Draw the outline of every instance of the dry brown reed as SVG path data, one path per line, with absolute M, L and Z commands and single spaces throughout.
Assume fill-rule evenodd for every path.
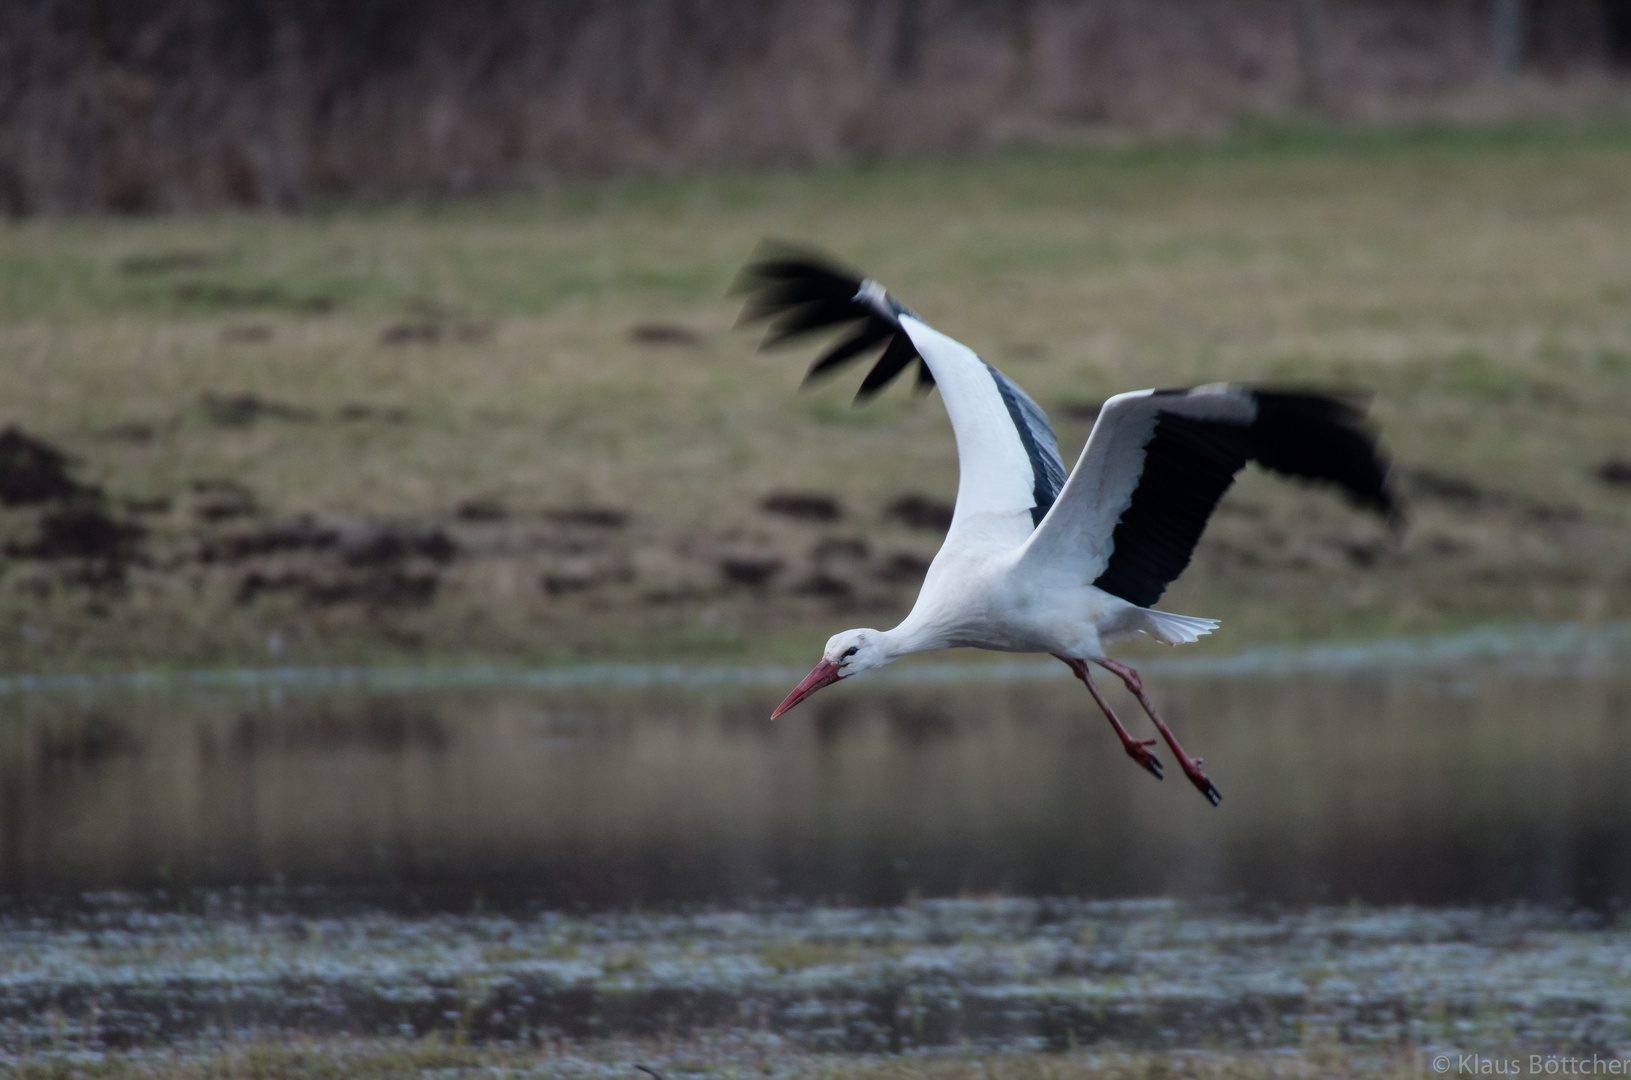
M 669 172 L 705 165 L 821 162 L 883 154 L 964 152 L 1007 143 L 1207 133 L 1245 114 L 1281 118 L 1310 105 L 1337 117 L 1378 117 L 1399 103 L 1472 89 L 1494 81 L 1489 4 L 1473 0 L 626 0 L 616 2 L 371 0 L 332 5 L 311 0 L 0 0 L 0 213 L 182 210 L 237 205 L 287 208 L 328 193 L 387 195 L 532 186 L 562 175 Z M 1631 40 L 1631 5 L 1624 0 L 1531 0 L 1525 39 L 1526 62 L 1552 73 L 1602 71 Z

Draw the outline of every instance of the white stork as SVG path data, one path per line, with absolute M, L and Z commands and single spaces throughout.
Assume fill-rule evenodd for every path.
M 1195 641 L 1219 625 L 1213 620 L 1158 611 L 1151 606 L 1184 569 L 1215 506 L 1248 460 L 1285 475 L 1337 484 L 1357 503 L 1398 519 L 1385 459 L 1354 402 L 1321 395 L 1224 384 L 1122 393 L 1105 402 L 1073 472 L 1067 478 L 1046 415 L 1017 385 L 962 344 L 934 330 L 880 286 L 803 249 L 768 244 L 739 276 L 735 290 L 749 294 L 741 321 L 772 319 L 761 349 L 810 333 L 853 324 L 855 328 L 813 364 L 807 377 L 817 378 L 880 347 L 884 352 L 861 385 L 856 402 L 870 398 L 916 360 L 918 386 L 939 388 L 954 430 L 961 472 L 952 524 L 908 616 L 892 630 L 852 629 L 829 639 L 820 662 L 771 715 L 777 718 L 819 689 L 910 654 L 956 647 L 1052 654 L 1072 668 L 1110 722 L 1127 754 L 1159 779 L 1163 769 L 1150 740 L 1133 739 L 1092 681 L 1089 661 L 1117 675 L 1139 702 L 1192 783 L 1215 806 L 1221 796 L 1196 759 L 1187 755 L 1153 705 L 1136 670 L 1105 655 L 1104 643 L 1142 633 L 1168 645 Z

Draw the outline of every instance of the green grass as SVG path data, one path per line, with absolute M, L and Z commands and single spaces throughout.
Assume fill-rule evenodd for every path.
M 803 396 L 794 391 L 811 350 L 758 358 L 724 291 L 757 240 L 769 234 L 817 242 L 866 269 L 927 318 L 1002 366 L 1052 411 L 1068 459 L 1088 432 L 1058 408 L 1130 388 L 1235 379 L 1364 387 L 1400 463 L 1474 484 L 1476 502 L 1421 492 L 1402 544 L 1331 500 L 1248 477 L 1162 606 L 1225 619 L 1216 649 L 1269 639 L 1436 629 L 1490 619 L 1600 617 L 1631 613 L 1631 497 L 1594 479 L 1601 461 L 1631 452 L 1631 130 L 1604 129 L 1362 132 L 1262 128 L 1224 142 L 1106 151 L 1024 151 L 964 162 L 914 161 L 810 171 L 725 172 L 440 202 L 332 206 L 303 215 L 24 221 L 0 226 L 0 417 L 69 449 L 112 495 L 173 498 L 173 511 L 148 519 L 150 566 L 133 570 L 123 592 L 75 587 L 65 569 L 12 558 L 0 574 L 0 631 L 17 666 L 254 659 L 276 633 L 285 659 L 414 655 L 800 657 L 836 628 L 903 614 L 912 590 L 852 571 L 857 593 L 842 605 L 793 594 L 822 535 L 862 535 L 876 552 L 932 552 L 936 539 L 882 524 L 879 510 L 900 491 L 953 492 L 956 459 L 939 403 L 895 391 L 863 413 L 847 410 L 855 377 Z M 249 524 L 200 525 L 187 492 L 197 478 L 232 478 L 254 489 L 263 524 L 303 514 L 444 524 L 463 548 L 427 607 L 310 606 L 285 596 L 236 604 L 244 568 L 200 564 L 191 556 L 209 536 Z M 827 490 L 851 510 L 847 521 L 824 530 L 765 518 L 755 504 L 767 489 Z M 630 529 L 590 540 L 536 536 L 540 510 L 583 503 L 632 509 Z M 199 403 L 207 393 L 257 395 L 309 413 L 223 427 Z M 779 558 L 787 565 L 765 595 L 721 588 L 716 563 L 730 552 Z M 511 520 L 483 530 L 448 524 L 451 507 L 477 495 L 506 502 Z M 698 333 L 693 347 L 647 347 L 629 341 L 631 323 L 675 321 Z M 403 320 L 449 324 L 438 344 L 382 345 L 381 330 Z M 597 583 L 568 595 L 545 595 L 542 578 L 582 572 Z M 355 404 L 406 410 L 407 422 L 340 419 Z M 12 510 L 0 528 L 26 538 L 34 519 Z M 452 329 L 473 319 L 493 333 L 463 341 Z

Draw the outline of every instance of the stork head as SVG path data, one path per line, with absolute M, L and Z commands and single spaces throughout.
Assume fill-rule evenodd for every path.
M 873 629 L 861 628 L 842 632 L 829 639 L 820 662 L 798 685 L 772 714 L 774 720 L 823 687 L 866 670 L 888 663 L 893 657 L 886 652 L 882 632 Z

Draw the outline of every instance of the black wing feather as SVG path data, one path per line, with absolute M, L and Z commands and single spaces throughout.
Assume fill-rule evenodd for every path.
M 1258 408 L 1252 424 L 1205 420 L 1169 413 L 1159 414 L 1148 442 L 1138 484 L 1113 533 L 1111 559 L 1094 585 L 1141 607 L 1151 607 L 1188 565 L 1207 521 L 1239 471 L 1250 460 L 1281 474 L 1337 486 L 1357 504 L 1384 514 L 1397 524 L 1401 519 L 1400 509 L 1388 483 L 1388 462 L 1367 425 L 1364 412 L 1352 402 L 1317 394 L 1252 390 Z
M 854 321 L 859 317 L 851 300 L 828 297 L 801 304 L 774 318 L 761 344 L 762 348 L 770 348 L 804 335 Z
M 787 280 L 774 277 L 765 278 L 754 284 L 743 282 L 748 275 L 745 270 L 735 282 L 734 291 L 741 292 L 749 288 L 753 290 L 738 321 L 739 325 L 784 312 L 804 304 L 828 298 L 837 294 L 843 285 L 817 279 L 801 280 Z
M 841 341 L 818 359 L 811 367 L 806 376 L 806 381 L 819 378 L 857 356 L 881 345 L 898 331 L 878 318 L 866 324 L 851 337 Z
M 908 335 L 901 333 L 892 338 L 882 355 L 866 377 L 858 391 L 855 400 L 859 403 L 871 398 L 883 389 L 913 361 L 918 358 L 918 354 Z
M 1111 558 L 1094 585 L 1141 607 L 1150 607 L 1187 565 L 1209 517 L 1248 458 L 1245 426 L 1195 420 L 1173 414 L 1162 414 L 1156 421 L 1154 433 L 1145 447 L 1145 460 L 1137 487 L 1113 534 Z
M 1388 484 L 1388 465 L 1367 425 L 1366 413 L 1357 401 L 1307 393 L 1255 390 L 1259 416 L 1252 426 L 1255 438 L 1253 459 L 1266 468 L 1284 475 L 1337 484 L 1357 504 L 1397 520 L 1401 511 Z
M 748 296 L 738 325 L 772 319 L 760 348 L 770 348 L 802 336 L 851 324 L 860 324 L 813 364 L 804 381 L 818 379 L 882 346 L 884 351 L 865 379 L 855 399 L 859 403 L 877 394 L 914 360 L 918 360 L 917 386 L 925 389 L 934 385 L 932 376 L 895 316 L 907 311 L 890 297 L 888 317 L 871 303 L 856 299 L 865 278 L 820 253 L 781 243 L 767 242 L 738 276 L 731 291 Z

